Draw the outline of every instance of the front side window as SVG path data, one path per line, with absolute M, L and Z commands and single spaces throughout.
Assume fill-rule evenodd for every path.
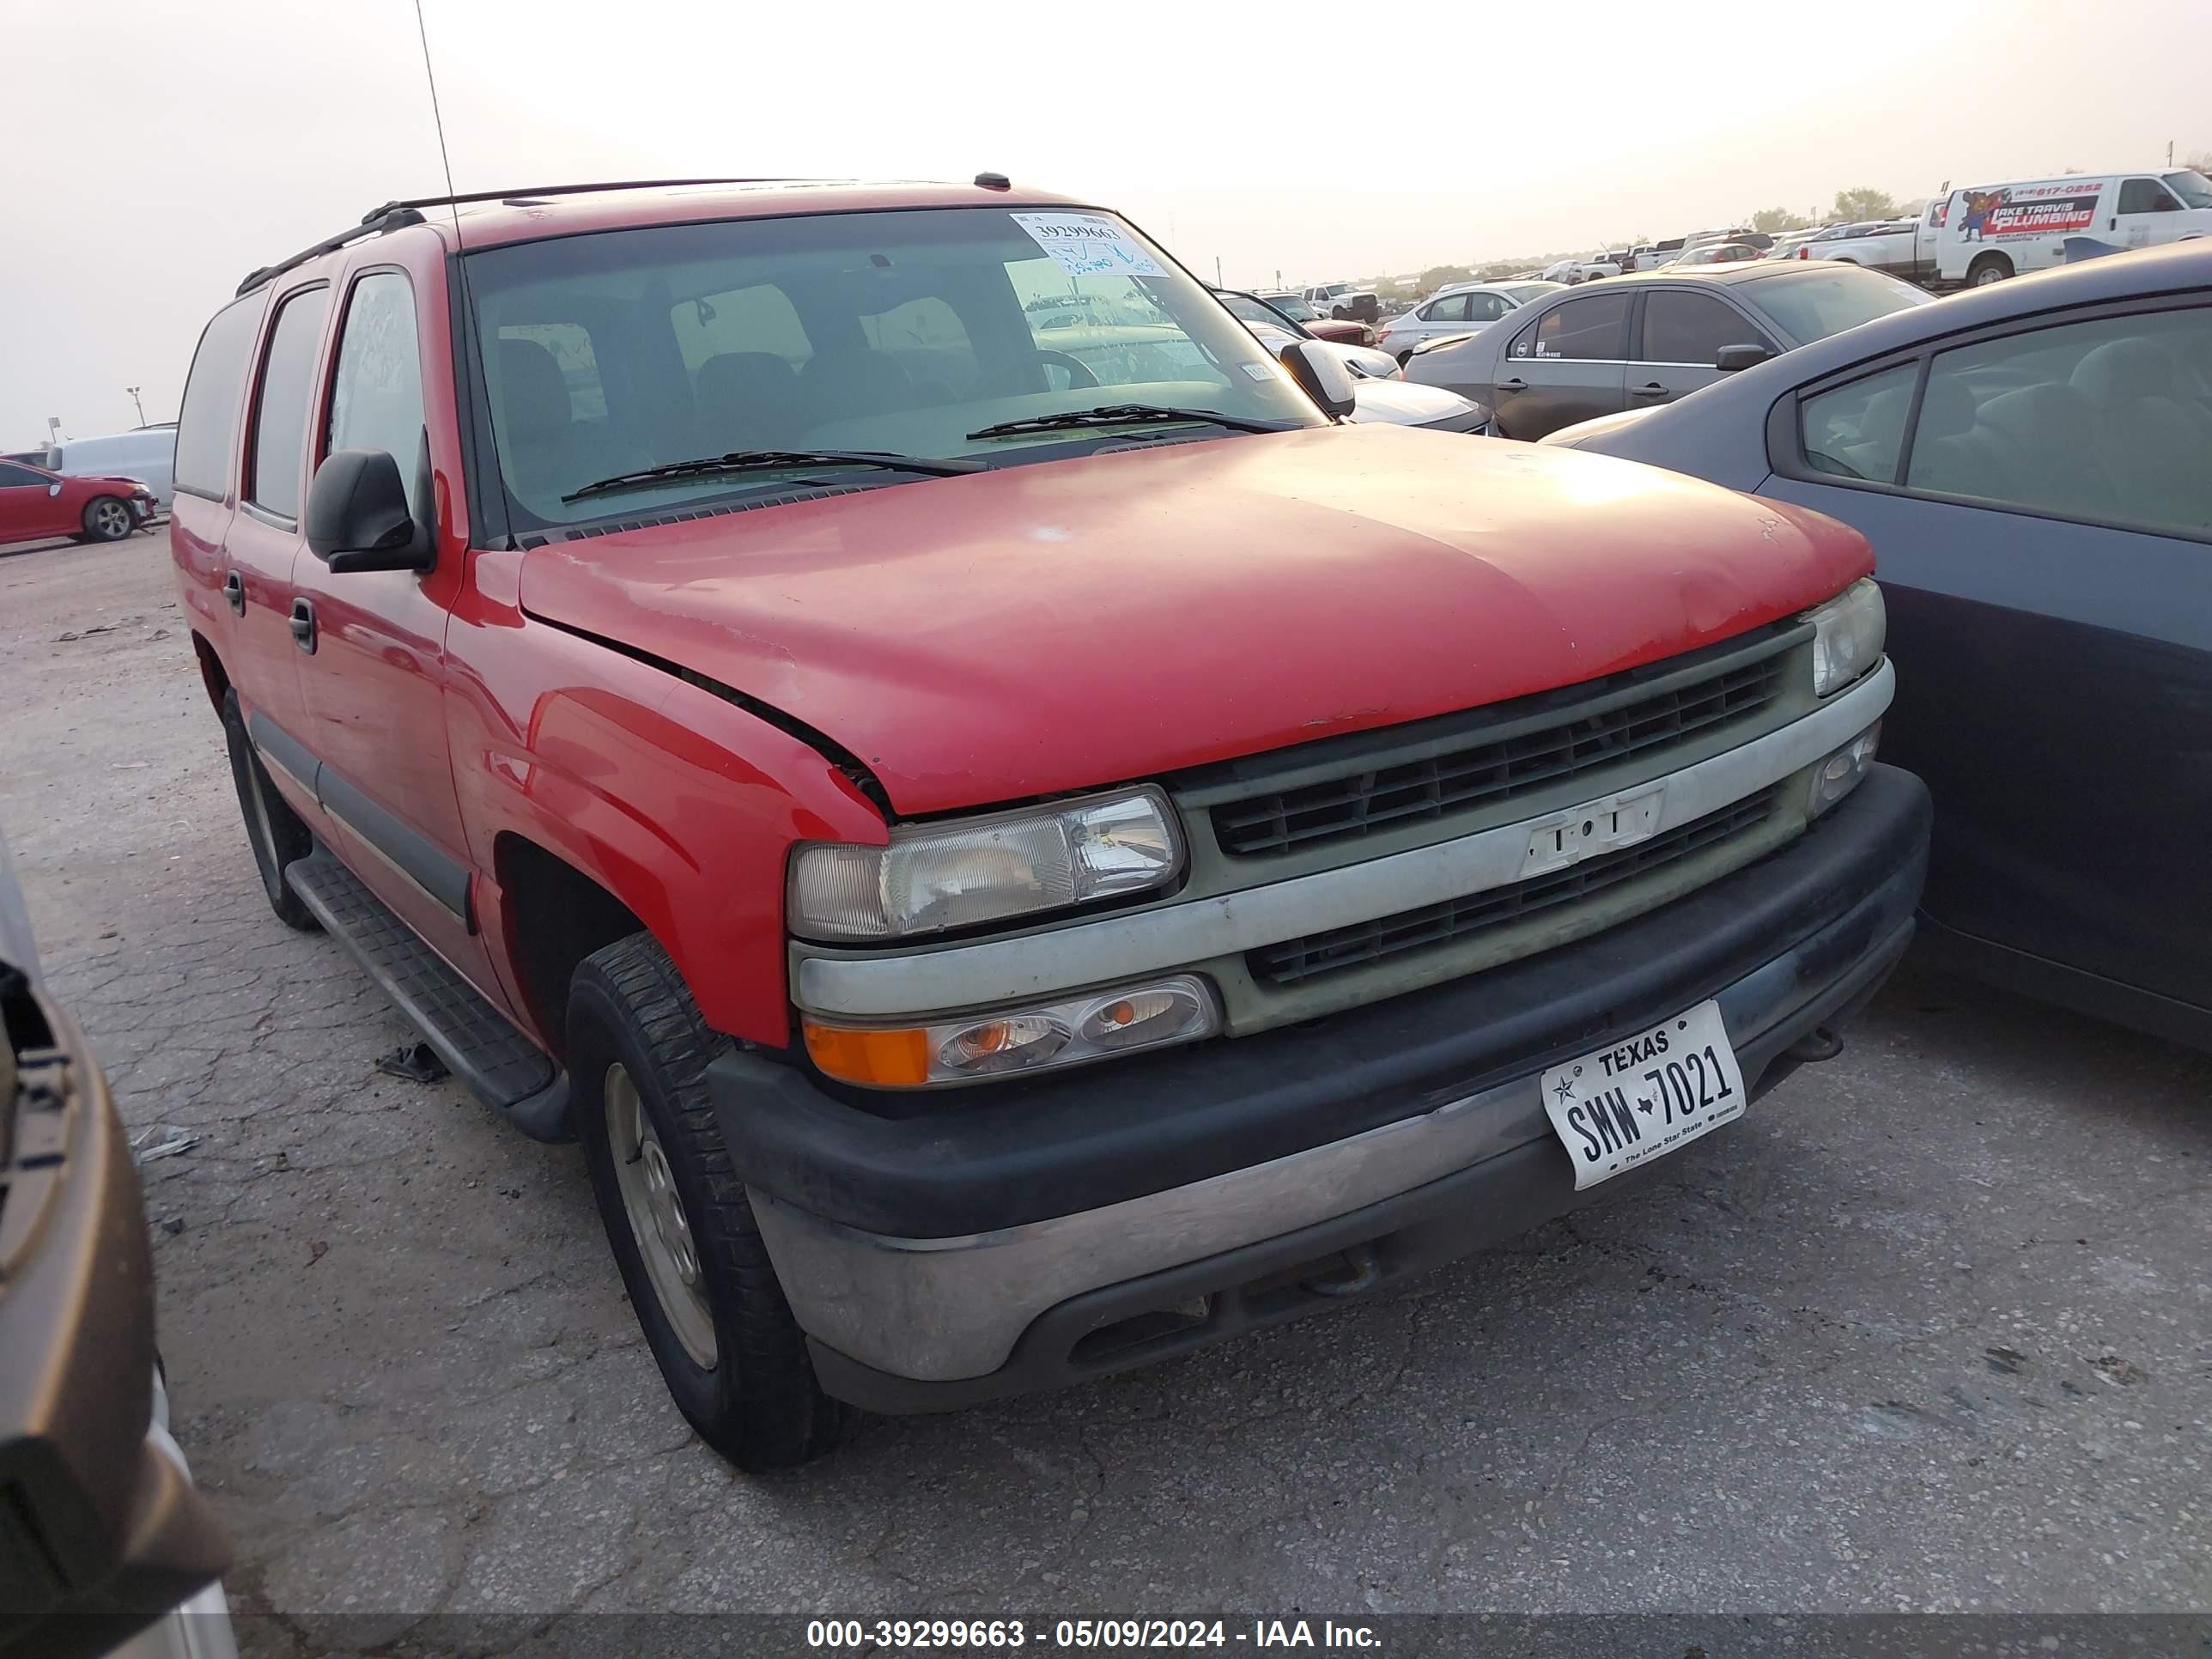
M 1896 478 L 1918 364 L 1899 366 L 1802 400 L 1800 405 L 1801 437 L 1806 462 L 1816 471 L 1846 479 L 1889 483 Z
M 1631 296 L 1624 292 L 1574 299 L 1552 307 L 1517 336 L 1510 351 L 1512 357 L 1534 360 L 1617 361 L 1625 358 L 1626 321 Z
M 296 519 L 300 507 L 302 465 L 313 378 L 329 301 L 329 289 L 318 288 L 296 294 L 283 301 L 270 334 L 254 412 L 252 462 L 246 492 L 246 500 L 280 517 Z
M 1322 418 L 1249 331 L 1130 228 L 1104 214 L 972 208 L 749 219 L 620 230 L 486 249 L 467 258 L 499 472 L 520 527 L 558 525 L 778 487 L 848 462 L 787 467 L 785 477 L 698 471 L 569 499 L 599 480 L 740 451 L 842 450 L 1004 465 L 1050 459 L 1101 439 L 1098 428 L 977 436 L 988 427 L 1135 403 L 1273 426 L 1316 425 Z M 898 482 L 899 473 L 855 470 L 837 481 Z
M 174 457 L 174 489 L 184 493 L 220 500 L 228 492 L 242 391 L 248 374 L 255 332 L 265 303 L 265 293 L 257 292 L 234 302 L 216 314 L 205 328 L 194 356 L 180 410 Z
M 1771 349 L 1758 329 L 1728 304 L 1706 294 L 1658 289 L 1649 295 L 1644 313 L 1641 361 L 1656 363 L 1712 367 L 1722 347 L 1736 344 L 1755 344 Z
M 343 448 L 377 449 L 391 454 L 398 464 L 411 511 L 422 509 L 417 461 L 424 434 L 425 418 L 414 295 L 409 279 L 396 270 L 370 272 L 355 283 L 343 324 L 332 386 L 325 453 Z
M 46 485 L 52 482 L 43 475 L 23 467 L 6 463 L 0 463 L 0 488 L 13 488 Z
M 2015 510 L 2201 537 L 2212 532 L 2212 404 L 2205 395 L 2212 369 L 2212 308 L 2192 307 L 2058 325 L 1957 348 L 1933 358 L 1904 483 L 1907 488 L 1991 502 Z
M 2131 178 L 2122 181 L 2117 210 L 2122 215 L 2165 212 L 2180 210 L 2181 204 L 2156 179 L 2147 178 Z
M 1469 295 L 1468 317 L 1470 321 L 1482 322 L 1494 320 L 1504 315 L 1514 307 L 1512 301 L 1501 295 L 1493 293 L 1482 293 Z

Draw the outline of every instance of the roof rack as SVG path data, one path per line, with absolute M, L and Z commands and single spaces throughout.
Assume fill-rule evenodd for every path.
M 313 245 L 278 263 L 252 270 L 240 283 L 234 294 L 241 297 L 281 274 L 307 261 L 372 234 L 380 234 L 423 222 L 422 214 L 409 206 L 396 204 L 365 216 L 360 224 Z
M 368 235 L 385 234 L 425 222 L 421 210 L 485 202 L 623 190 L 793 182 L 768 177 L 753 178 L 702 178 L 589 182 L 524 188 L 508 188 L 388 202 L 363 214 L 358 226 L 316 244 L 281 262 L 251 271 L 239 286 L 235 295 L 241 296 L 286 270 Z
M 761 178 L 703 178 L 589 182 L 525 188 L 509 188 L 389 202 L 363 216 L 362 223 L 367 226 L 395 210 L 448 206 L 484 202 L 623 190 L 686 187 L 717 185 L 749 185 L 786 181 L 764 177 Z

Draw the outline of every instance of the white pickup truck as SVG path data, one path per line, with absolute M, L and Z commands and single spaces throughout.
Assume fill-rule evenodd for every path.
M 1302 290 L 1302 297 L 1322 314 L 1334 319 L 1352 319 L 1372 324 L 1380 319 L 1379 296 L 1371 289 L 1361 289 L 1350 283 L 1340 282 L 1308 286 Z
M 2212 181 L 2191 168 L 2130 174 L 2075 174 L 1949 190 L 1929 203 L 1917 220 L 1883 226 L 1850 226 L 1832 240 L 1818 239 L 1801 247 L 1794 257 L 1850 260 L 1935 287 L 1978 286 L 2065 263 L 2067 240 L 2082 235 L 2123 249 L 2147 246 L 2212 235 Z

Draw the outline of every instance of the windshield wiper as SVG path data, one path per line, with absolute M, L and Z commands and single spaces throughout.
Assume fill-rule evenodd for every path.
M 1293 429 L 1289 423 L 1252 420 L 1208 410 L 1128 403 L 995 423 L 966 434 L 969 441 L 1028 433 L 1096 427 L 1156 423 L 1210 423 L 1244 432 L 1267 433 Z
M 733 451 L 719 456 L 672 462 L 611 476 L 586 484 L 562 497 L 567 503 L 610 492 L 681 478 L 756 471 L 783 470 L 823 465 L 865 466 L 931 476 L 956 476 L 986 470 L 981 462 L 910 457 L 886 452 L 832 450 L 762 450 Z

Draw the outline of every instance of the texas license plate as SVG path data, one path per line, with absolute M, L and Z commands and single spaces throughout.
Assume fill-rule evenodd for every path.
M 1605 1048 L 1546 1071 L 1542 1079 L 1546 1109 L 1574 1164 L 1577 1189 L 1585 1188 L 1674 1151 L 1743 1114 L 1744 1084 L 1717 1003 L 1709 1000 Z

